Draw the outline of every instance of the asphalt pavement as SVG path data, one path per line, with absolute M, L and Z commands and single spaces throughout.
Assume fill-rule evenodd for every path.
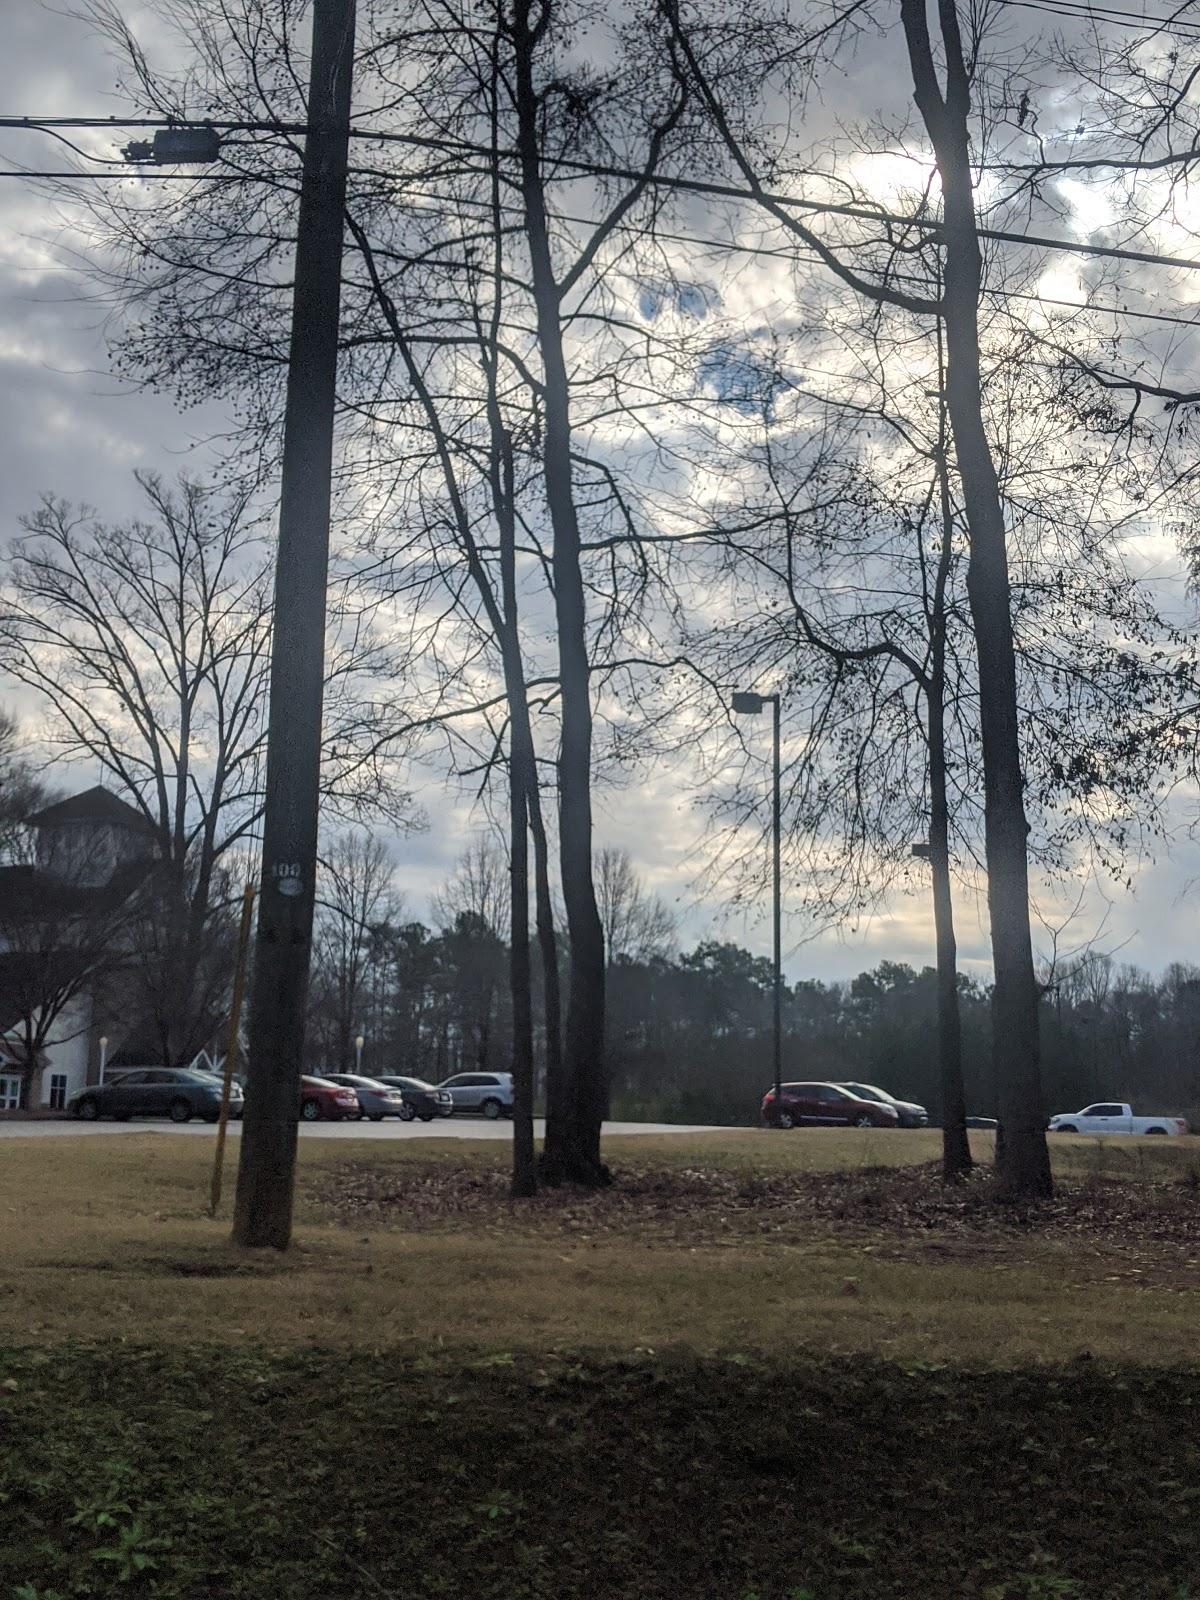
M 369 1139 L 457 1138 L 511 1140 L 513 1124 L 507 1119 L 490 1120 L 477 1117 L 456 1117 L 448 1119 L 440 1118 L 431 1123 L 404 1123 L 392 1118 L 382 1122 L 358 1121 L 299 1123 L 301 1137 Z M 49 1137 L 156 1132 L 198 1136 L 215 1136 L 215 1125 L 197 1121 L 181 1124 L 139 1118 L 128 1122 L 39 1119 L 26 1120 L 0 1118 L 0 1137 Z M 602 1127 L 605 1135 L 642 1135 L 720 1131 L 710 1126 L 627 1122 L 608 1122 Z M 540 1138 L 545 1131 L 542 1119 L 535 1119 L 535 1134 Z M 241 1132 L 237 1121 L 228 1124 L 231 1137 Z

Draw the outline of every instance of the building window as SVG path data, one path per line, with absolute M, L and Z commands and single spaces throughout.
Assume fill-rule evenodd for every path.
M 55 1073 L 50 1075 L 49 1086 L 49 1105 L 51 1109 L 61 1110 L 65 1108 L 67 1099 L 68 1076 L 64 1073 Z
M 20 1108 L 20 1098 L 21 1080 L 19 1076 L 0 1076 L 0 1110 L 16 1110 Z

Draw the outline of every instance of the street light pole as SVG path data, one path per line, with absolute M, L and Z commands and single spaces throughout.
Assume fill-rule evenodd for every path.
M 781 768 L 780 745 L 780 695 L 771 696 L 773 715 L 773 1019 L 773 1058 L 776 1105 L 781 1104 L 782 1072 L 782 965 L 781 942 Z
M 782 961 L 781 938 L 781 775 L 780 728 L 781 700 L 779 694 L 765 695 L 742 690 L 731 695 L 731 708 L 735 714 L 758 715 L 768 703 L 772 706 L 773 722 L 773 779 L 772 802 L 773 876 L 773 1069 L 775 1105 L 778 1110 L 782 1096 Z
M 362 1068 L 362 1056 L 365 1040 L 364 1035 L 360 1033 L 355 1037 L 356 1065 L 356 1073 L 361 1074 Z
M 262 870 L 248 1046 L 247 1081 L 233 1232 L 239 1246 L 286 1248 L 290 1244 L 299 1094 L 314 904 L 318 820 L 333 434 L 335 413 L 342 254 L 356 0 L 313 0 L 310 88 L 297 229 L 291 336 L 286 395 L 278 549 L 275 580 Z

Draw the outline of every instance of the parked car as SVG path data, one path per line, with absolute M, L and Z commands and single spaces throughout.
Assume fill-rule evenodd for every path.
M 222 1081 L 214 1075 L 193 1069 L 147 1068 L 131 1070 L 112 1080 L 83 1090 L 69 1102 L 68 1111 L 72 1115 L 88 1121 L 110 1116 L 118 1120 L 127 1120 L 134 1116 L 167 1117 L 182 1125 L 197 1116 L 214 1123 L 219 1119 L 222 1090 Z M 231 1085 L 230 1117 L 242 1116 L 243 1098 L 240 1087 Z
M 969 1129 L 976 1129 L 997 1130 L 999 1125 L 997 1119 L 983 1116 L 967 1116 L 965 1120 L 965 1126 Z
M 436 1086 L 451 1095 L 454 1112 L 480 1113 L 491 1120 L 512 1112 L 514 1101 L 513 1077 L 511 1073 L 467 1073 L 456 1074 Z
M 1112 1134 L 1181 1135 L 1189 1132 L 1188 1123 L 1184 1118 L 1162 1116 L 1134 1117 L 1129 1103 L 1094 1103 L 1079 1112 L 1057 1114 L 1051 1117 L 1048 1124 L 1049 1131 L 1089 1134 Z
M 360 1116 L 378 1121 L 387 1116 L 402 1117 L 404 1102 L 403 1096 L 394 1088 L 375 1078 L 356 1074 L 331 1073 L 323 1075 L 327 1081 L 353 1090 L 359 1102 Z
M 837 1085 L 859 1098 L 876 1101 L 893 1106 L 897 1112 L 900 1127 L 927 1127 L 929 1123 L 929 1116 L 926 1108 L 916 1103 L 902 1101 L 877 1086 L 854 1082 L 850 1082 Z
M 837 1083 L 783 1083 L 781 1099 L 777 1105 L 773 1087 L 765 1092 L 760 1113 L 768 1125 L 785 1129 L 805 1125 L 831 1126 L 884 1127 L 893 1128 L 899 1125 L 899 1114 L 892 1105 L 876 1100 L 856 1096 Z
M 323 1078 L 304 1074 L 300 1080 L 301 1088 L 299 1114 L 303 1120 L 340 1120 L 359 1117 L 361 1109 L 357 1094 L 351 1089 Z
M 452 1094 L 446 1090 L 419 1079 L 398 1075 L 382 1075 L 378 1081 L 401 1093 L 403 1104 L 399 1114 L 406 1122 L 418 1118 L 427 1122 L 439 1115 L 447 1117 L 452 1116 L 454 1111 L 454 1102 Z

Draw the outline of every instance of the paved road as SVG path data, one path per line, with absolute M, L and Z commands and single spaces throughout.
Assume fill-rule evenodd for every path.
M 300 1123 L 302 1137 L 389 1139 L 434 1138 L 485 1139 L 511 1139 L 512 1124 L 507 1120 L 489 1121 L 483 1118 L 458 1117 L 427 1123 L 404 1123 L 390 1119 L 384 1122 L 334 1122 Z M 213 1125 L 195 1121 L 185 1124 L 151 1120 L 82 1122 L 73 1119 L 20 1121 L 0 1118 L 0 1137 L 43 1137 L 156 1132 L 212 1137 L 216 1131 Z M 699 1125 L 673 1125 L 650 1123 L 612 1122 L 604 1124 L 604 1134 L 633 1134 L 692 1133 L 721 1130 Z M 535 1120 L 535 1133 L 541 1138 L 545 1129 L 541 1119 Z M 234 1121 L 228 1126 L 231 1136 L 240 1133 L 240 1125 Z

